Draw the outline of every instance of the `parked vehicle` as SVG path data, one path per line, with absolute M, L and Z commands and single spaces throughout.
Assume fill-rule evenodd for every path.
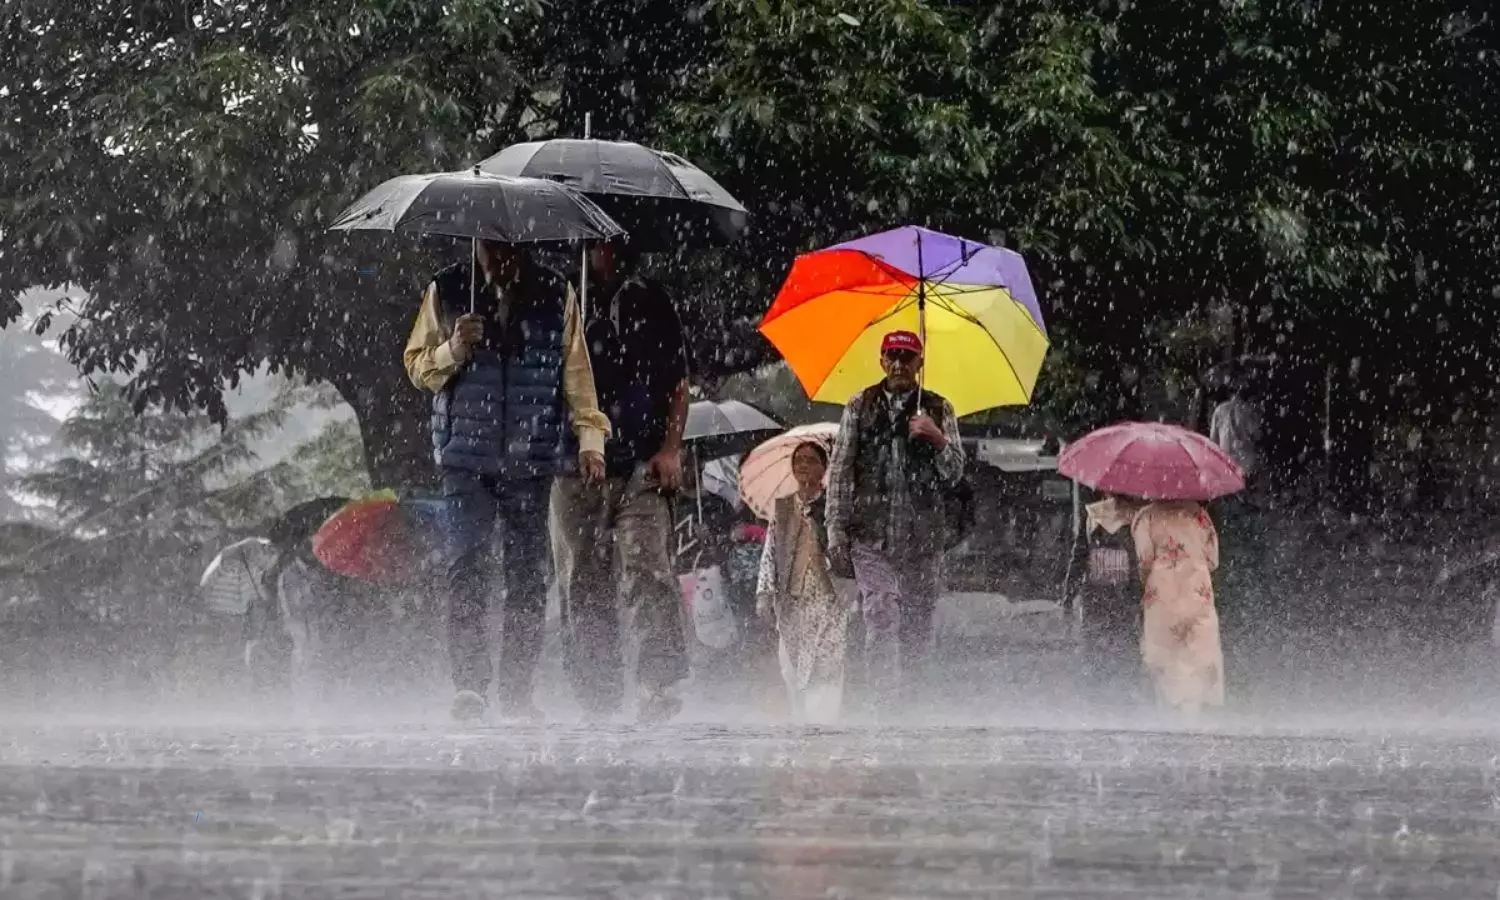
M 945 591 L 939 602 L 935 625 L 939 645 L 956 650 L 1014 652 L 1023 646 L 1072 647 L 1079 637 L 1078 604 L 1067 594 L 1076 537 L 1081 531 L 1081 502 L 1077 485 L 1056 474 L 1056 455 L 1045 453 L 1042 440 L 979 439 L 965 441 L 972 463 L 967 474 L 975 496 L 975 524 L 967 538 L 947 556 Z

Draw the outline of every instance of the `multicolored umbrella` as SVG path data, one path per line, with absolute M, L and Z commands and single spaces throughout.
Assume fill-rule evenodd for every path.
M 1068 445 L 1058 458 L 1058 473 L 1100 491 L 1152 500 L 1188 500 L 1205 501 L 1241 491 L 1245 486 L 1243 474 L 1232 458 L 1205 436 L 1178 426 L 1153 422 L 1126 422 L 1097 430 Z
M 792 469 L 792 458 L 797 448 L 806 443 L 818 443 L 830 455 L 839 430 L 838 423 L 818 423 L 794 427 L 762 444 L 750 453 L 740 467 L 739 491 L 741 500 L 762 520 L 771 520 L 777 499 L 792 495 L 798 488 Z
M 947 398 L 960 416 L 999 406 L 1028 404 L 1049 343 L 1038 301 L 1023 258 L 1015 252 L 909 225 L 799 256 L 759 328 L 783 355 L 813 401 L 842 404 L 861 390 L 881 380 L 879 345 L 884 334 L 897 329 L 918 332 L 927 348 L 923 385 Z

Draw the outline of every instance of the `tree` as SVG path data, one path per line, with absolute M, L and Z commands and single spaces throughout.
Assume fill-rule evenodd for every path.
M 160 614 L 166 602 L 181 596 L 197 575 L 203 552 L 253 522 L 269 518 L 280 503 L 263 478 L 242 476 L 253 459 L 247 448 L 249 442 L 281 423 L 282 411 L 275 409 L 231 422 L 221 430 L 205 414 L 151 411 L 138 417 L 123 387 L 105 380 L 83 406 L 64 422 L 58 438 L 66 454 L 21 480 L 26 493 L 46 503 L 66 525 L 59 534 L 66 542 L 30 547 L 27 570 L 43 569 L 68 589 L 57 592 L 78 606 L 77 615 L 112 617 Z
M 457 167 L 524 137 L 577 133 L 591 111 L 598 135 L 635 137 L 686 154 L 713 172 L 754 211 L 752 237 L 729 251 L 694 256 L 671 272 L 704 376 L 752 368 L 772 358 L 752 328 L 795 252 L 909 220 L 1014 246 L 1026 253 L 1047 307 L 1059 368 L 1078 383 L 1042 385 L 1048 417 L 1080 427 L 1135 409 L 1139 368 L 1198 368 L 1222 354 L 1251 351 L 1289 361 L 1274 398 L 1292 460 L 1319 445 L 1309 373 L 1362 364 L 1336 414 L 1354 437 L 1397 413 L 1389 386 L 1415 379 L 1423 410 L 1464 391 L 1492 405 L 1495 320 L 1497 82 L 1493 13 L 1476 3 L 1417 2 L 1378 10 L 1277 0 L 1198 5 L 1050 0 L 997 4 L 919 0 L 722 0 L 686 14 L 658 0 L 556 2 L 374 0 L 211 4 L 188 17 L 173 3 L 35 4 L 0 23 L 8 123 L 0 138 L 0 303 L 31 284 L 76 285 L 92 298 L 64 345 L 85 371 L 129 372 L 137 401 L 204 407 L 221 417 L 220 386 L 263 362 L 332 383 L 355 410 L 376 483 L 411 484 L 429 472 L 420 398 L 394 366 L 419 287 L 446 246 L 328 237 L 322 229 L 336 208 L 394 172 Z M 1211 317 L 1230 309 L 1224 344 L 1162 345 L 1164 326 Z
M 717 60 L 701 90 L 674 110 L 699 159 L 716 168 L 757 213 L 757 237 L 725 279 L 763 296 L 790 254 L 904 220 L 1009 243 L 1025 253 L 1048 310 L 1055 352 L 1038 391 L 1044 417 L 1079 429 L 1138 411 L 1142 369 L 1186 367 L 1188 380 L 1219 354 L 1270 353 L 1285 363 L 1272 402 L 1287 468 L 1320 443 L 1322 364 L 1378 355 L 1383 360 L 1421 360 L 1422 381 L 1450 393 L 1460 372 L 1470 386 L 1496 359 L 1494 304 L 1475 302 L 1493 289 L 1494 189 L 1495 70 L 1491 16 L 1429 1 L 1380 11 L 1279 1 L 1220 4 L 1033 2 L 998 5 L 891 0 L 793 3 L 741 0 L 716 5 Z M 1221 343 L 1160 339 L 1181 324 L 1216 319 L 1220 309 L 1231 312 Z M 1366 368 L 1359 394 L 1418 375 L 1408 366 Z M 1359 430 L 1400 413 L 1386 408 L 1335 410 Z M 1440 300 L 1441 311 L 1409 327 L 1415 295 Z
M 0 293 L 8 295 L 35 284 L 74 284 L 91 298 L 63 342 L 84 372 L 127 371 L 138 408 L 160 401 L 179 409 L 202 406 L 222 421 L 221 385 L 266 362 L 333 383 L 356 411 L 381 480 L 394 483 L 423 441 L 419 396 L 403 383 L 396 361 L 430 257 L 396 242 L 328 237 L 322 229 L 341 205 L 393 173 L 459 166 L 501 130 L 514 137 L 522 107 L 506 105 L 520 82 L 506 54 L 514 25 L 530 11 L 512 4 L 418 2 L 211 4 L 186 17 L 177 3 L 128 3 L 26 10 L 0 24 L 0 42 L 11 60 L 3 87 L 16 111 L 0 142 L 6 251 L 0 262 Z M 413 52 L 413 34 L 430 41 L 424 53 Z
M 60 421 L 45 407 L 79 390 L 77 373 L 62 354 L 33 332 L 33 326 L 46 311 L 43 297 L 32 295 L 24 298 L 20 327 L 0 332 L 0 521 L 25 517 L 29 512 L 12 497 L 17 480 L 29 466 L 50 456 Z
M 448 243 L 333 237 L 323 231 L 338 209 L 385 178 L 405 172 L 458 168 L 530 135 L 579 131 L 584 111 L 594 111 L 601 133 L 622 134 L 646 120 L 692 54 L 694 26 L 673 5 L 657 0 L 561 3 L 545 9 L 534 0 L 375 0 L 207 4 L 188 15 L 176 3 L 113 0 L 102 5 L 29 3 L 0 23 L 0 45 L 9 60 L 0 87 L 9 111 L 0 141 L 0 323 L 15 315 L 8 298 L 33 284 L 73 285 L 91 297 L 63 343 L 84 371 L 126 372 L 137 404 L 201 407 L 223 421 L 222 386 L 265 363 L 333 384 L 356 412 L 373 479 L 382 484 L 418 483 L 430 476 L 422 397 L 404 381 L 397 363 L 421 288 L 434 269 L 454 255 Z
M 336 419 L 327 422 L 308 439 L 298 444 L 289 455 L 261 474 L 262 480 L 273 487 L 282 508 L 288 508 L 304 501 L 331 496 L 351 497 L 366 494 L 372 490 L 361 435 L 356 422 Z M 343 402 L 338 394 L 326 385 L 309 385 L 287 382 L 275 400 L 274 408 L 289 410 L 299 408 L 326 412 L 336 408 Z

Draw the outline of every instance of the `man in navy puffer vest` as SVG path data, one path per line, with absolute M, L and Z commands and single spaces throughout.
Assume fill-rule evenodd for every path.
M 434 395 L 431 424 L 435 459 L 442 472 L 449 557 L 449 649 L 455 689 L 453 716 L 461 721 L 482 718 L 492 672 L 484 622 L 493 584 L 488 569 L 493 529 L 500 523 L 506 599 L 498 694 L 504 718 L 539 720 L 532 698 L 533 678 L 541 643 L 549 569 L 548 506 L 551 478 L 574 469 L 567 428 L 576 435 L 578 473 L 596 484 L 604 478 L 603 446 L 611 425 L 599 409 L 576 299 L 565 278 L 509 244 L 480 242 L 477 271 L 463 264 L 440 272 L 429 287 L 403 358 L 412 383 Z

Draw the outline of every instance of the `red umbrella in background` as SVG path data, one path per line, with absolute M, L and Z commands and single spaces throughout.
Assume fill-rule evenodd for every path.
M 313 555 L 329 570 L 341 575 L 382 584 L 401 582 L 409 576 L 419 554 L 417 537 L 412 532 L 406 514 L 394 492 L 384 491 L 351 501 L 331 516 L 312 538 Z
M 1184 500 L 1207 501 L 1245 489 L 1244 475 L 1234 460 L 1205 436 L 1177 426 L 1162 423 L 1128 422 L 1101 428 L 1068 445 L 1058 459 L 1058 472 L 1099 491 L 1154 500 Z

